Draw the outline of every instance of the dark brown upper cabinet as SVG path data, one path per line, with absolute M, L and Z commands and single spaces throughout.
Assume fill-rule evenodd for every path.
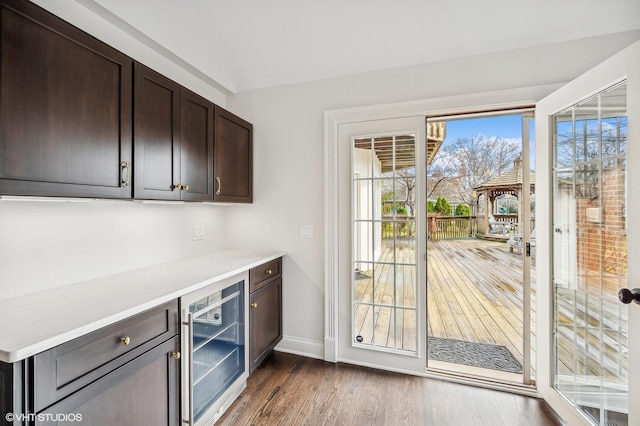
M 178 84 L 141 64 L 135 63 L 134 99 L 134 197 L 140 199 L 203 201 L 213 201 L 213 103 L 189 91 Z
M 2 0 L 0 7 L 0 194 L 116 198 L 130 198 L 132 194 L 130 183 L 130 167 L 132 159 L 132 60 L 121 53 L 27 1 Z
M 212 201 L 214 193 L 213 161 L 214 109 L 214 104 L 190 91 L 183 88 L 181 94 L 181 180 L 183 187 L 183 199 L 190 201 Z
M 253 164 L 253 154 L 252 150 L 253 138 L 253 129 L 252 124 L 215 105 L 214 136 L 214 164 L 215 186 L 214 201 L 219 202 L 252 203 L 253 189 L 252 172 Z

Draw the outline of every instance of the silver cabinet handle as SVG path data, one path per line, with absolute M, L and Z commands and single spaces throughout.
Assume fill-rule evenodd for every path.
M 188 365 L 187 370 L 189 386 L 188 392 L 189 402 L 189 408 L 188 419 L 184 419 L 183 422 L 187 423 L 190 426 L 194 426 L 193 411 L 193 400 L 194 396 L 193 391 L 194 384 L 193 375 L 193 338 L 194 334 L 193 329 L 193 322 L 194 314 L 189 312 L 188 317 L 188 321 L 185 325 L 187 326 L 188 330 L 188 337 L 189 341 L 188 346 Z
M 126 161 L 122 161 L 120 165 L 121 169 L 121 179 L 120 186 L 125 188 L 129 186 L 130 182 L 131 173 L 130 172 L 130 164 Z
M 221 179 L 220 177 L 216 177 L 217 186 L 216 195 L 220 195 L 221 191 Z

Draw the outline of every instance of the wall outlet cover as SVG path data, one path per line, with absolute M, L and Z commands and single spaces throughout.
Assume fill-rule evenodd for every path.
M 301 238 L 305 238 L 310 239 L 314 238 L 314 227 L 311 225 L 300 225 L 299 233 L 299 237 Z
M 204 226 L 194 226 L 193 229 L 193 240 L 195 241 L 199 240 L 203 240 L 205 236 L 204 231 Z

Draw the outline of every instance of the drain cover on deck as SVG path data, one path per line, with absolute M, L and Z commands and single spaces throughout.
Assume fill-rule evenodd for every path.
M 481 343 L 461 341 L 459 340 L 434 337 L 428 337 L 428 353 L 429 359 L 440 361 L 496 370 L 515 373 L 522 373 L 522 366 L 519 362 L 505 346 Z

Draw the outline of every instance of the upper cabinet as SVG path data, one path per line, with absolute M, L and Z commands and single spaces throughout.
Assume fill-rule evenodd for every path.
M 253 199 L 253 184 L 252 175 L 253 153 L 252 149 L 253 139 L 253 129 L 252 124 L 217 106 L 215 106 L 214 171 L 216 183 L 214 201 L 221 202 L 251 203 Z
M 0 0 L 0 195 L 20 195 L 167 200 L 235 202 L 252 203 L 252 125 L 164 76 L 148 68 L 26 0 Z
M 134 198 L 146 199 L 202 201 L 213 201 L 213 103 L 187 90 L 171 80 L 136 62 L 135 66 L 134 115 Z
M 180 182 L 180 86 L 171 80 L 136 62 L 135 67 L 134 102 L 134 149 L 135 153 L 134 174 L 134 197 L 142 199 L 180 200 L 181 191 L 179 186 Z
M 130 170 L 132 150 L 132 60 L 126 56 L 29 2 L 16 0 L 2 0 L 0 7 L 0 194 L 85 197 L 130 198 L 132 194 L 130 183 Z
M 188 90 L 183 88 L 181 92 L 181 180 L 183 199 L 190 201 L 212 201 L 214 192 L 213 175 L 214 171 L 213 148 L 214 124 L 214 104 Z

